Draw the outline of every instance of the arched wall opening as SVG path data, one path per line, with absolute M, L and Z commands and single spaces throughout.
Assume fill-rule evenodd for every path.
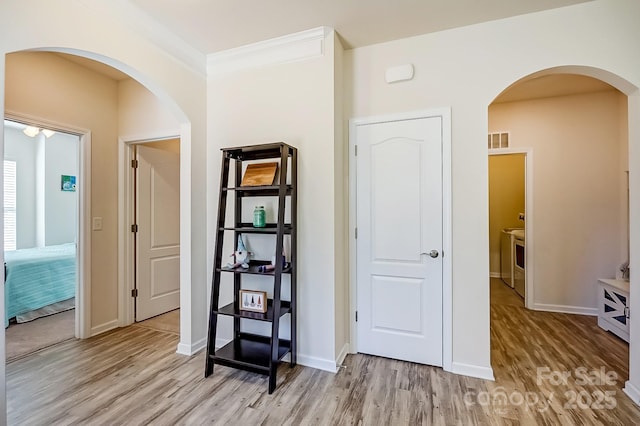
M 6 115 L 29 117 L 31 121 L 52 123 L 58 127 L 84 135 L 83 139 L 93 141 L 93 150 L 86 151 L 85 164 L 93 170 L 88 176 L 93 178 L 87 189 L 84 223 L 85 269 L 88 275 L 86 280 L 84 312 L 81 316 L 79 337 L 88 337 L 131 322 L 123 317 L 124 307 L 131 300 L 117 283 L 123 279 L 118 269 L 122 263 L 118 241 L 119 229 L 126 225 L 120 221 L 117 212 L 118 200 L 114 192 L 117 188 L 119 178 L 117 159 L 118 139 L 123 136 L 127 138 L 150 138 L 166 133 L 179 136 L 181 156 L 180 241 L 183 249 L 180 260 L 180 288 L 186 297 L 181 297 L 181 326 L 189 335 L 191 319 L 189 295 L 191 278 L 191 222 L 191 123 L 185 112 L 167 92 L 151 78 L 128 65 L 107 56 L 84 50 L 64 48 L 37 48 L 8 53 L 3 59 L 6 65 L 4 71 L 10 73 L 8 55 L 21 54 L 34 55 L 60 53 L 77 56 L 95 61 L 124 72 L 156 97 L 158 103 L 175 119 L 170 129 L 165 128 L 155 133 L 145 128 L 124 130 L 129 134 L 122 135 L 117 117 L 110 117 L 111 130 L 99 123 L 99 117 L 94 120 L 89 112 L 76 120 L 73 116 L 73 112 L 83 108 L 90 108 L 90 103 L 71 108 L 69 112 L 50 113 L 51 108 L 30 108 L 28 103 L 7 105 Z M 99 233 L 90 230 L 91 216 L 104 216 L 105 230 Z M 106 266 L 110 269 L 109 276 L 114 279 L 107 283 L 101 281 Z M 5 97 L 12 97 L 12 87 L 5 87 Z M 100 116 L 102 111 L 93 111 L 94 116 Z M 97 91 L 89 95 L 99 96 L 101 92 Z M 12 84 L 7 74 L 7 85 Z M 48 96 L 41 92 L 35 96 Z M 111 213 L 102 214 L 106 208 Z M 55 72 L 67 71 L 63 69 Z
M 615 242 L 608 241 L 615 247 L 615 261 L 610 259 L 607 271 L 583 284 L 586 295 L 580 308 L 573 310 L 561 303 L 549 303 L 549 292 L 540 291 L 540 283 L 546 279 L 538 271 L 549 259 L 545 259 L 551 242 L 540 237 L 539 226 L 552 212 L 539 206 L 538 200 L 534 194 L 538 194 L 539 179 L 534 180 L 533 175 L 546 173 L 545 167 L 538 167 L 540 155 L 554 155 L 529 146 L 527 156 L 536 160 L 527 159 L 527 189 L 533 192 L 526 195 L 526 221 L 523 225 L 526 229 L 526 265 L 527 289 L 532 286 L 532 292 L 526 294 L 526 306 L 530 309 L 592 315 L 598 315 L 597 278 L 622 278 L 618 268 L 627 260 L 632 270 L 638 268 L 638 247 L 640 242 L 639 225 L 639 200 L 636 194 L 640 185 L 637 175 L 640 168 L 637 151 L 640 144 L 640 134 L 636 123 L 640 112 L 640 101 L 638 88 L 627 80 L 609 71 L 594 67 L 582 66 L 558 66 L 531 73 L 509 85 L 491 102 L 489 110 L 489 132 L 498 131 L 491 123 L 491 108 L 498 99 L 520 85 L 542 77 L 572 75 L 589 77 L 609 85 L 619 91 L 608 96 L 610 108 L 620 113 L 620 117 L 608 116 L 617 135 L 600 135 L 600 152 L 608 148 L 617 149 L 609 140 L 615 137 L 621 149 L 620 156 L 610 155 L 610 162 L 619 162 L 607 171 L 617 173 L 614 178 L 609 177 L 609 182 L 619 183 L 608 196 L 616 204 L 618 226 L 611 231 L 618 234 Z M 590 198 L 591 211 L 572 210 L 574 220 L 579 223 L 586 217 L 600 213 L 606 218 L 605 197 L 597 197 L 598 193 L 605 193 L 607 188 L 598 188 L 598 182 L 584 187 L 573 185 L 573 190 L 589 192 L 583 199 Z M 629 343 L 629 378 L 637 377 L 640 362 L 634 361 L 638 348 L 638 336 L 631 331 Z M 583 237 L 596 245 L 595 254 L 584 247 L 584 261 L 589 262 L 588 255 L 598 256 L 597 233 L 607 226 L 595 226 L 584 230 Z M 631 273 L 630 282 L 631 294 L 629 299 L 632 310 L 638 303 L 637 278 Z M 489 145 L 489 154 L 509 154 L 517 152 L 519 147 L 492 149 Z M 637 402 L 637 390 L 629 379 L 624 391 Z M 600 171 L 598 166 L 584 166 L 596 179 Z M 591 103 L 596 95 L 601 99 L 607 99 L 605 95 L 592 94 L 592 100 L 583 98 Z M 599 104 L 594 110 L 604 111 L 607 107 Z M 565 196 L 572 197 L 571 188 L 567 187 Z M 575 168 L 579 161 L 566 161 Z M 562 159 L 558 159 L 556 167 L 563 167 Z M 585 170 L 577 170 L 575 175 L 584 174 Z M 557 182 L 560 189 L 558 193 L 562 194 L 562 183 Z M 601 239 L 610 238 L 609 234 L 602 234 Z M 569 111 L 565 110 L 567 119 L 571 119 Z M 557 295 L 557 300 L 562 300 L 562 295 Z M 562 234 L 556 238 L 565 238 Z M 601 253 L 608 251 L 605 247 Z

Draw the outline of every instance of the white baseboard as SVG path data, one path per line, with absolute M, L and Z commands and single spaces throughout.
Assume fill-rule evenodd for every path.
M 461 375 L 483 379 L 493 381 L 495 380 L 492 368 L 466 364 L 457 362 L 452 362 L 451 368 L 450 372 Z
M 501 279 L 502 277 L 501 273 L 499 272 L 490 272 L 489 277 L 492 278 L 496 278 Z
M 536 303 L 533 308 L 534 310 L 552 312 L 581 315 L 596 316 L 598 315 L 598 309 L 596 308 L 583 307 L 566 305 L 546 304 Z
M 629 381 L 626 381 L 623 390 L 628 397 L 637 405 L 640 405 L 640 389 L 634 385 Z
M 203 338 L 191 344 L 185 343 L 178 343 L 176 353 L 182 355 L 191 356 L 195 354 L 201 350 L 206 347 L 207 339 Z
M 100 325 L 91 328 L 90 333 L 90 337 L 96 336 L 97 335 L 114 329 L 119 327 L 119 323 L 118 319 L 114 319 L 116 320 L 109 321 Z
M 297 359 L 297 363 L 304 366 L 322 370 L 327 371 L 335 374 L 338 370 L 336 363 L 336 360 L 326 359 L 316 357 L 302 354 L 298 354 Z
M 349 352 L 349 344 L 345 343 L 338 355 L 337 359 L 336 360 L 336 365 L 337 367 L 341 365 Z

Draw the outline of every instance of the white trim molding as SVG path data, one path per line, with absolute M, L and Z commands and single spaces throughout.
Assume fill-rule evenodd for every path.
M 598 316 L 598 308 L 585 307 L 566 305 L 548 304 L 540 303 L 536 303 L 533 308 L 533 309 L 537 311 L 541 311 L 561 313 L 583 315 L 594 316 Z
M 324 55 L 324 39 L 334 30 L 328 26 L 316 28 L 271 39 L 223 51 L 207 55 L 207 75 L 211 76 L 227 74 L 241 70 L 308 59 Z
M 206 347 L 207 341 L 206 337 L 191 344 L 179 343 L 177 347 L 176 353 L 182 355 L 190 356 L 194 355 Z M 220 348 L 229 342 L 228 340 L 217 339 L 216 344 L 216 348 Z
M 640 389 L 630 382 L 631 381 L 626 381 L 623 390 L 626 395 L 637 405 L 640 405 Z
M 336 360 L 322 358 L 298 353 L 297 358 L 297 364 L 304 366 L 313 368 L 325 371 L 332 373 L 337 373 L 338 369 L 337 365 Z
M 452 367 L 449 371 L 455 374 L 478 378 L 486 380 L 495 381 L 492 367 L 486 367 L 455 362 L 453 362 Z
M 347 355 L 348 355 L 350 351 L 348 342 L 347 344 L 346 342 L 340 351 L 336 359 L 336 368 L 339 369 Z
M 92 337 L 106 332 L 115 329 L 119 327 L 119 321 L 116 319 L 109 321 L 97 326 L 91 328 L 91 332 L 89 337 Z

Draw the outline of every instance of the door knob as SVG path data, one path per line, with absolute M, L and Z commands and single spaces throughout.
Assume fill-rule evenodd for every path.
M 437 258 L 439 255 L 439 251 L 434 249 L 429 252 L 424 252 L 420 254 L 423 255 L 428 255 L 433 258 Z

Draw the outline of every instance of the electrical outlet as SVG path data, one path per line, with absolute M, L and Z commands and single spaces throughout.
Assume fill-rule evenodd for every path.
M 93 217 L 92 225 L 92 229 L 95 231 L 99 231 L 102 230 L 103 224 L 102 217 Z

